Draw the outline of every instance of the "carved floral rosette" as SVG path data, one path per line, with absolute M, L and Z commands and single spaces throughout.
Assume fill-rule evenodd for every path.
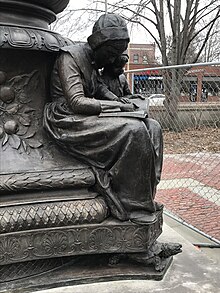
M 16 76 L 8 80 L 6 72 L 0 71 L 0 140 L 2 149 L 4 150 L 9 146 L 21 152 L 30 153 L 32 148 L 33 149 L 42 147 L 42 142 L 36 138 L 37 132 L 36 128 L 32 126 L 35 119 L 35 115 L 36 109 L 32 108 L 29 104 L 31 103 L 31 97 L 27 95 L 27 92 L 31 90 L 36 90 L 35 88 L 38 84 L 39 72 L 35 71 L 29 74 L 25 74 Z

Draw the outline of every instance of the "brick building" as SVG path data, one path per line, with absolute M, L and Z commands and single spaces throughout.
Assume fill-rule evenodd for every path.
M 129 70 L 145 68 L 150 66 L 154 66 L 156 65 L 155 50 L 155 44 L 134 44 L 130 43 L 128 47 L 129 63 L 128 61 L 127 68 L 125 69 Z
M 183 81 L 184 79 L 184 85 L 187 86 L 188 84 L 188 88 L 191 95 L 190 100 L 193 101 L 192 96 L 192 92 L 194 89 L 196 94 L 194 100 L 195 101 L 220 101 L 220 66 L 218 65 L 216 66 L 215 66 L 193 67 L 186 72 Z M 207 96 L 203 97 L 206 92 Z M 184 97 L 182 97 L 182 98 L 184 102 Z
M 155 44 L 129 44 L 128 50 L 129 60 L 128 64 L 126 66 L 125 70 L 146 69 L 141 72 L 130 73 L 126 75 L 129 81 L 130 87 L 134 93 L 139 93 L 147 95 L 157 93 L 163 93 L 163 79 L 161 70 L 159 70 L 160 65 L 156 62 L 155 51 Z M 203 66 L 201 67 L 193 67 L 187 70 L 184 75 L 181 86 L 181 95 L 179 98 L 180 101 L 219 101 L 220 87 L 220 66 Z
M 216 102 L 220 101 L 220 65 L 216 66 L 208 66 L 192 67 L 186 70 L 181 82 L 181 93 L 179 97 L 179 101 L 182 102 L 192 101 L 193 102 Z M 148 65 L 144 67 L 139 67 L 140 69 L 143 68 L 144 70 L 140 72 L 136 72 L 128 74 L 129 83 L 131 88 L 134 93 L 140 93 L 145 95 L 156 94 L 163 94 L 163 79 L 162 72 L 159 65 Z
M 127 51 L 129 56 L 129 60 L 125 68 L 125 70 L 132 70 L 146 68 L 151 68 L 159 65 L 156 63 L 155 51 L 156 47 L 155 44 L 135 44 L 129 43 L 129 45 Z M 144 78 L 141 73 L 137 73 L 137 75 L 127 73 L 127 78 L 129 82 L 132 91 L 137 92 L 135 88 L 139 87 L 140 84 L 140 88 L 144 88 L 144 84 L 142 81 Z M 140 76 L 141 80 L 138 80 Z M 135 80 L 133 79 L 136 78 Z

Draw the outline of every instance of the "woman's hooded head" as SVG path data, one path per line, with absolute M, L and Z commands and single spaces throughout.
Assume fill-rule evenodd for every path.
M 127 26 L 123 18 L 117 14 L 109 13 L 110 14 L 105 14 L 101 15 L 97 21 L 95 23 L 93 27 L 92 35 L 88 37 L 88 42 L 91 48 L 94 50 L 102 45 L 106 42 L 109 41 L 124 40 L 128 43 L 129 42 L 129 38 Z
M 113 63 L 115 59 L 121 55 L 127 48 L 129 40 L 128 30 L 125 22 L 123 18 L 116 14 L 105 14 L 101 15 L 94 25 L 92 35 L 88 38 L 88 42 L 93 51 L 94 59 L 98 68 L 101 68 L 107 64 Z

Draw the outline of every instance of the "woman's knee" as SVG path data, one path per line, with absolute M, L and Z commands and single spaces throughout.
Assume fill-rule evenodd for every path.
M 131 132 L 136 133 L 145 133 L 146 131 L 146 126 L 143 122 L 143 121 L 137 119 L 133 119 L 128 125 L 129 128 Z
M 162 133 L 162 129 L 160 123 L 157 121 L 151 118 L 147 118 L 146 121 L 147 119 L 146 123 L 147 121 L 147 126 L 148 130 L 152 133 L 152 132 L 156 133 L 155 132 L 160 134 Z

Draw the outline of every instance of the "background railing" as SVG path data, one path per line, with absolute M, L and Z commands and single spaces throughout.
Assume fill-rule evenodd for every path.
M 193 64 L 163 67 L 156 67 L 137 70 L 130 70 L 126 72 L 129 83 L 133 93 L 139 93 L 149 99 L 149 116 L 156 119 L 161 123 L 164 133 L 164 164 L 163 168 L 162 179 L 159 185 L 156 200 L 160 202 L 164 203 L 166 213 L 220 244 L 220 123 L 220 63 L 203 63 L 201 64 Z

